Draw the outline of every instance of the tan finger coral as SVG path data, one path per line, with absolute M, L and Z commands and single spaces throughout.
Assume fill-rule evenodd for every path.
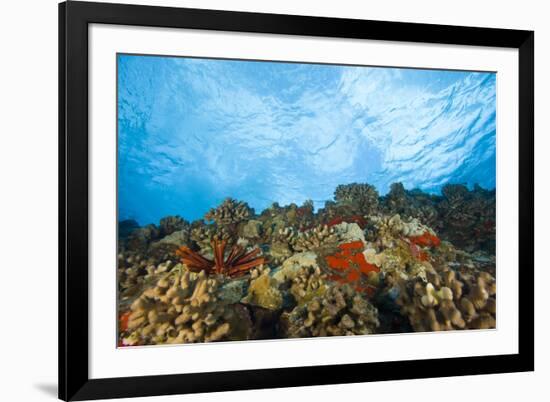
M 282 262 L 293 254 L 292 248 L 292 244 L 297 234 L 295 229 L 291 227 L 286 227 L 278 230 L 277 233 L 272 236 L 272 240 L 271 245 L 269 252 L 270 260 L 275 264 L 283 263 Z
M 131 305 L 131 311 L 127 323 L 127 328 L 121 328 L 124 345 L 138 345 L 172 343 L 210 342 L 223 340 L 248 339 L 251 323 L 246 309 L 239 305 L 226 304 L 218 296 L 222 282 L 217 278 L 208 278 L 204 272 L 196 273 L 181 270 L 162 278 L 152 287 L 143 292 Z
M 225 227 L 217 227 L 214 225 L 197 225 L 191 229 L 189 238 L 198 246 L 203 253 L 212 253 L 213 251 L 211 246 L 213 240 L 219 240 L 217 241 L 226 240 L 229 245 L 233 245 L 235 240 L 229 229 Z
M 415 282 L 412 291 L 402 291 L 398 300 L 398 304 L 402 306 L 401 310 L 402 314 L 408 316 L 410 323 L 414 330 L 418 332 L 462 329 L 465 327 L 465 323 L 460 312 L 454 303 L 452 291 L 447 287 L 441 287 L 437 290 L 432 283 L 425 284 L 421 282 Z
M 420 222 L 417 218 L 408 219 L 404 219 L 398 214 L 391 216 L 370 216 L 368 220 L 373 222 L 375 227 L 378 231 L 377 236 L 381 242 L 386 247 L 392 247 L 396 238 L 423 239 L 423 236 L 436 236 L 433 230 Z
M 341 238 L 337 230 L 333 227 L 329 227 L 326 225 L 320 225 L 314 228 L 298 234 L 298 236 L 294 237 L 292 243 L 293 249 L 300 252 L 304 251 L 315 250 L 325 247 L 333 247 L 337 245 Z
M 230 198 L 226 198 L 221 205 L 216 208 L 212 209 L 204 216 L 207 221 L 214 221 L 219 226 L 225 226 L 239 223 L 247 219 L 254 214 L 253 211 L 246 202 L 240 202 Z
M 150 281 L 153 276 L 158 273 L 169 271 L 174 265 L 171 260 L 175 256 L 173 247 L 168 248 L 162 247 L 158 247 L 146 255 L 140 252 L 128 251 L 119 252 L 117 266 L 117 277 L 119 294 L 122 300 L 129 296 L 133 296 L 138 292 L 142 291 L 143 286 Z
M 314 298 L 314 297 L 321 296 L 326 292 L 327 288 L 327 282 L 326 284 L 327 275 L 322 273 L 318 265 L 313 266 L 302 266 L 296 274 L 292 281 L 290 292 L 299 305 L 306 303 Z
M 336 186 L 335 194 L 335 199 L 338 203 L 342 203 L 352 205 L 357 213 L 364 214 L 369 214 L 373 213 L 378 209 L 379 197 L 378 193 L 374 186 L 364 183 L 353 183 L 349 184 Z
M 410 323 L 415 331 L 432 331 L 462 329 L 487 329 L 496 327 L 496 305 L 494 279 L 488 273 L 471 271 L 471 284 L 458 279 L 456 272 L 446 266 L 438 272 L 431 270 L 428 274 L 429 283 L 424 283 L 418 280 L 414 282 L 400 281 L 400 294 L 397 302 L 401 307 L 401 313 L 408 317 Z M 463 289 L 469 289 L 465 295 Z
M 309 301 L 296 307 L 289 313 L 282 314 L 282 326 L 286 328 L 287 337 L 343 336 L 348 335 L 363 335 L 373 333 L 379 325 L 377 309 L 368 302 L 361 294 L 356 292 L 350 285 L 334 285 L 327 288 L 323 295 L 314 297 Z

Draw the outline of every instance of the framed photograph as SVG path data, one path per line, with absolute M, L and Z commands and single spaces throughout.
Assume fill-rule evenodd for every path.
M 526 371 L 534 370 L 534 162 L 534 32 L 527 31 L 68 1 L 59 5 L 59 397 L 64 401 Z

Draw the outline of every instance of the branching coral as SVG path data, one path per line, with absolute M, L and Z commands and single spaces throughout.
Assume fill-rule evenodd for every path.
M 230 198 L 226 198 L 221 205 L 216 208 L 212 209 L 204 216 L 207 221 L 214 221 L 219 226 L 225 226 L 237 224 L 247 219 L 253 215 L 253 211 L 246 202 L 240 202 Z
M 206 342 L 236 339 L 247 339 L 250 333 L 251 321 L 245 308 L 237 304 L 227 304 L 217 297 L 222 283 L 217 278 L 208 278 L 205 272 L 196 273 L 180 271 L 164 277 L 157 282 L 155 286 L 146 290 L 133 302 L 129 313 L 122 314 L 122 321 L 120 325 L 123 345 L 138 345 L 172 343 Z
M 296 211 L 297 217 L 301 222 L 301 224 L 305 224 L 313 219 L 314 211 L 314 204 L 312 200 L 306 200 Z
M 451 241 L 454 245 L 470 251 L 483 249 L 493 254 L 495 247 L 495 217 L 496 207 L 494 190 L 485 190 L 476 185 L 471 192 L 466 186 L 459 184 L 448 184 L 442 187 L 442 196 L 428 194 L 418 190 L 405 190 L 401 183 L 393 183 L 387 196 L 381 198 L 382 209 L 386 214 L 393 215 L 397 213 L 404 217 L 416 218 L 423 223 L 438 231 L 444 239 Z
M 350 184 L 337 186 L 335 193 L 335 199 L 338 203 L 342 203 L 354 206 L 357 213 L 364 215 L 373 213 L 378 209 L 379 197 L 378 193 L 373 185 L 365 184 L 352 183 Z
M 421 223 L 418 219 L 414 218 L 406 220 L 402 219 L 398 213 L 392 216 L 374 216 L 370 219 L 379 232 L 378 237 L 413 237 L 420 236 L 427 232 L 434 233 L 431 229 Z
M 386 214 L 393 215 L 398 214 L 404 217 L 416 218 L 428 226 L 435 228 L 438 223 L 439 214 L 437 210 L 434 206 L 437 197 L 424 193 L 418 190 L 409 191 L 405 189 L 402 183 L 393 183 L 390 187 L 389 193 L 381 199 L 382 208 Z
M 149 253 L 147 257 L 143 253 L 132 251 L 123 251 L 119 253 L 117 265 L 117 281 L 120 294 L 123 298 L 134 295 L 137 292 L 141 291 L 142 287 L 153 275 L 167 271 L 173 267 L 172 259 L 176 256 L 173 253 L 174 249 L 172 247 L 158 246 L 153 252 Z
M 124 292 L 128 289 L 130 289 L 143 282 L 144 276 L 146 272 L 146 267 L 149 265 L 147 260 L 140 254 L 133 252 L 122 252 L 118 254 L 117 281 L 119 290 Z
M 442 188 L 443 200 L 438 205 L 443 231 L 443 235 L 455 245 L 468 251 L 483 248 L 494 253 L 495 245 L 495 233 L 496 207 L 494 191 L 489 191 L 476 187 L 471 193 L 464 185 L 447 185 Z
M 177 231 L 180 231 L 189 228 L 190 224 L 185 220 L 179 216 L 169 216 L 161 219 L 159 224 L 160 236 L 167 236 Z
M 293 254 L 292 245 L 294 242 L 297 235 L 296 231 L 291 227 L 286 227 L 283 229 L 279 229 L 277 233 L 272 236 L 272 240 L 269 251 L 270 258 L 273 263 L 280 263 Z
M 288 337 L 340 336 L 347 335 L 363 335 L 373 333 L 379 325 L 377 309 L 366 300 L 362 295 L 358 293 L 349 285 L 334 285 L 327 288 L 325 292 L 320 296 L 313 297 L 310 301 L 298 305 L 289 313 L 285 313 L 282 318 Z
M 441 272 L 432 271 L 428 273 L 428 282 L 414 281 L 401 286 L 401 293 L 397 303 L 402 306 L 401 312 L 409 318 L 410 323 L 415 331 L 434 331 L 460 329 L 487 329 L 495 327 L 496 301 L 495 297 L 496 291 L 494 277 L 484 272 L 471 272 L 474 283 L 469 284 L 459 280 L 456 272 L 448 268 L 444 268 Z
M 301 252 L 303 251 L 314 250 L 325 247 L 332 247 L 336 246 L 340 239 L 338 232 L 334 227 L 329 227 L 326 225 L 319 225 L 319 226 L 301 233 L 292 239 L 292 248 L 297 251 Z
M 384 199 L 386 205 L 385 206 L 387 210 L 394 214 L 403 214 L 407 212 L 411 206 L 411 202 L 408 198 L 407 193 L 402 183 L 398 182 L 399 183 L 392 183 L 389 192 Z
M 291 283 L 290 292 L 298 304 L 298 305 L 302 305 L 310 301 L 315 297 L 321 296 L 326 292 L 328 276 L 322 272 L 318 266 L 301 266 L 299 270 L 296 273 Z
M 247 253 L 243 246 L 236 244 L 230 250 L 226 258 L 225 253 L 227 242 L 226 240 L 213 240 L 211 245 L 214 252 L 214 260 L 207 259 L 198 253 L 185 246 L 180 247 L 176 254 L 181 257 L 182 261 L 190 271 L 195 272 L 204 271 L 207 275 L 216 274 L 221 274 L 230 277 L 236 277 L 244 274 L 251 269 L 264 263 L 264 257 L 256 257 L 260 254 L 261 250 L 257 248 Z
M 194 227 L 191 229 L 189 239 L 197 245 L 203 253 L 208 252 L 212 252 L 211 244 L 213 240 L 221 241 L 222 240 L 232 241 L 234 238 L 227 228 L 223 227 L 217 229 L 215 225 L 203 225 L 205 224 L 198 225 L 194 224 Z
M 408 244 L 409 252 L 416 260 L 423 261 L 427 261 L 430 257 L 424 249 L 438 247 L 441 243 L 441 241 L 432 229 L 422 224 L 415 218 L 406 221 L 402 220 L 398 213 L 390 218 L 388 216 L 378 217 L 371 217 L 377 232 L 374 236 L 377 242 L 381 247 L 394 249 L 400 251 L 403 240 Z

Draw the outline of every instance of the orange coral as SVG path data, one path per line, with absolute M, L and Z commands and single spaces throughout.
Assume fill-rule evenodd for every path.
M 244 274 L 254 267 L 264 264 L 265 260 L 264 257 L 256 257 L 260 253 L 260 249 L 255 249 L 247 253 L 243 247 L 239 245 L 234 245 L 229 252 L 228 256 L 224 260 L 225 250 L 228 240 L 213 240 L 211 244 L 214 252 L 214 260 L 207 259 L 198 253 L 185 246 L 180 247 L 175 253 L 181 257 L 183 263 L 187 266 L 190 271 L 195 272 L 204 271 L 209 275 L 213 273 L 225 275 L 231 277 L 239 276 Z
M 363 245 L 362 241 L 359 240 L 348 243 L 346 243 L 339 245 L 339 248 L 347 253 L 359 252 L 363 250 Z
M 427 261 L 429 257 L 428 255 L 429 254 L 424 251 L 417 245 L 413 243 L 409 243 L 411 244 L 409 245 L 411 253 L 413 257 L 420 261 Z
M 120 330 L 121 332 L 126 331 L 128 327 L 128 323 L 131 312 L 132 311 L 127 311 L 120 316 L 120 321 L 119 319 L 120 325 Z
M 337 225 L 344 222 L 351 223 L 356 223 L 361 227 L 359 228 L 363 229 L 367 226 L 367 222 L 366 220 L 363 216 L 359 215 L 351 215 L 353 216 L 341 217 L 336 217 L 330 220 L 327 224 L 327 226 L 331 227 L 335 225 Z
M 330 268 L 338 272 L 337 274 L 330 276 L 331 280 L 341 283 L 346 283 L 353 284 L 358 291 L 366 291 L 368 295 L 373 295 L 374 289 L 371 285 L 363 286 L 361 283 L 362 279 L 367 276 L 370 272 L 379 272 L 380 270 L 377 266 L 367 262 L 362 252 L 363 244 L 360 240 L 339 245 L 340 251 L 332 255 L 326 256 L 325 259 Z
M 439 238 L 435 235 L 430 233 L 429 231 L 425 231 L 422 235 L 410 237 L 410 240 L 412 243 L 422 247 L 437 247 L 439 246 L 441 242 Z

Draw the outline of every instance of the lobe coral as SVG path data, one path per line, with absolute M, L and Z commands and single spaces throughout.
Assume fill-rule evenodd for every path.
M 185 246 L 180 247 L 175 253 L 181 257 L 182 263 L 186 265 L 191 272 L 196 272 L 205 271 L 206 275 L 219 274 L 231 277 L 237 277 L 243 275 L 253 268 L 262 265 L 265 261 L 265 257 L 257 257 L 260 252 L 259 247 L 247 253 L 243 247 L 239 245 L 234 245 L 230 250 L 228 256 L 224 259 L 227 242 L 226 239 L 220 241 L 215 239 L 211 243 L 214 256 L 213 260 L 208 259 L 196 252 Z

